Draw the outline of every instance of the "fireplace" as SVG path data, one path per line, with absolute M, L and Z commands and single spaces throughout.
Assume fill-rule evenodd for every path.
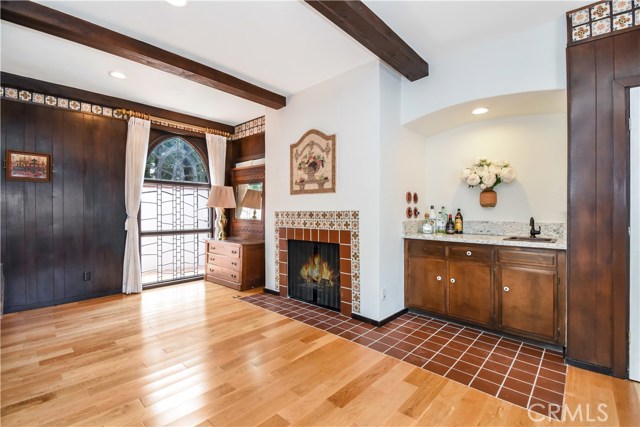
M 289 255 L 288 268 L 288 291 L 290 297 L 298 299 L 324 307 L 340 311 L 340 280 L 339 263 L 339 244 L 293 240 L 288 240 Z
M 289 242 L 295 240 L 316 243 L 329 243 L 336 244 L 339 249 L 339 309 L 341 314 L 348 316 L 360 313 L 360 256 L 359 233 L 359 211 L 275 211 L 275 289 L 281 296 L 291 297 L 288 287 L 289 283 L 289 269 L 288 264 L 292 255 L 289 249 Z

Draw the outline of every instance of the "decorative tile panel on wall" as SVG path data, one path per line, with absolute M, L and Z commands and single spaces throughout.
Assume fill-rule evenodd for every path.
M 640 29 L 640 0 L 613 0 L 609 1 L 598 2 L 584 8 L 571 12 L 567 12 L 567 17 L 569 33 L 568 44 L 570 45 L 585 41 L 598 36 L 603 36 L 614 32 L 632 28 Z
M 44 105 L 51 107 L 75 111 L 102 116 L 111 117 L 121 119 L 125 118 L 121 113 L 116 111 L 116 108 L 99 105 L 83 102 L 79 100 L 70 99 L 48 95 L 32 91 L 3 86 L 0 86 L 0 97 L 30 103 Z
M 265 116 L 263 116 L 235 126 L 234 131 L 233 140 L 238 139 L 257 134 L 264 133 L 265 131 Z
M 319 231 L 343 231 L 348 232 L 350 239 L 350 255 L 351 269 L 350 273 L 351 289 L 351 312 L 359 314 L 361 309 L 360 304 L 360 275 L 359 224 L 359 211 L 275 211 L 275 290 L 280 291 L 281 280 L 286 276 L 287 272 L 281 270 L 281 252 L 280 243 L 281 235 L 286 229 L 290 233 L 299 230 L 302 236 L 306 236 L 303 230 L 308 230 L 312 233 L 308 240 L 317 240 L 311 235 L 319 235 Z M 348 248 L 347 244 L 343 245 Z M 349 273 L 341 271 L 341 273 Z

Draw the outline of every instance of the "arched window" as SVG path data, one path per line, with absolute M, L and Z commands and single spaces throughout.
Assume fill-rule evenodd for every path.
M 141 221 L 141 254 L 143 287 L 201 277 L 204 273 L 205 240 L 211 237 L 212 212 L 207 206 L 209 187 L 206 163 L 194 146 L 179 136 L 170 136 L 153 147 L 147 157 L 144 186 L 142 191 L 140 217 Z
M 208 183 L 206 169 L 201 157 L 193 147 L 181 138 L 176 136 L 166 139 L 155 147 L 148 156 L 145 174 L 145 179 L 168 181 L 200 183 Z

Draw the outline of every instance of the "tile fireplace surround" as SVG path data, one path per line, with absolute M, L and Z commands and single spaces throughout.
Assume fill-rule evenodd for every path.
M 282 296 L 288 297 L 287 279 L 288 265 L 288 240 L 298 240 L 329 243 L 335 243 L 340 245 L 340 313 L 348 317 L 353 313 L 360 314 L 360 273 L 359 228 L 359 211 L 275 211 L 275 289 Z

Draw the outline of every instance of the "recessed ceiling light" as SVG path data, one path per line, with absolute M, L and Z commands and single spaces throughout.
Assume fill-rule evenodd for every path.
M 124 73 L 117 71 L 112 71 L 108 73 L 110 76 L 119 79 L 126 79 L 126 75 Z
M 177 7 L 183 7 L 187 5 L 188 0 L 165 0 L 171 5 Z
M 489 109 L 484 107 L 480 107 L 475 109 L 472 111 L 472 114 L 477 115 L 479 115 L 487 113 L 489 110 Z

